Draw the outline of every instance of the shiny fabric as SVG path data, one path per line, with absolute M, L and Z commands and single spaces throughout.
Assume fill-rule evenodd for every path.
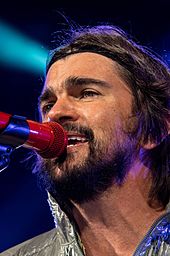
M 55 222 L 56 227 L 50 231 L 38 236 L 12 248 L 0 254 L 2 256 L 85 256 L 85 250 L 82 244 L 73 222 L 72 224 L 69 219 L 56 202 L 53 197 L 49 196 L 49 202 L 51 209 Z M 138 246 L 133 256 L 170 256 L 170 213 L 167 209 L 167 213 L 157 220 L 152 226 L 144 238 Z M 97 251 L 95 255 L 97 256 Z
M 145 236 L 141 243 L 138 246 L 134 254 L 134 256 L 170 256 L 170 213 L 167 213 L 164 215 L 155 222 L 152 226 L 149 231 Z

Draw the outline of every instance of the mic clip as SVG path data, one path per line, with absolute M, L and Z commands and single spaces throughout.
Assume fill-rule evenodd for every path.
M 0 145 L 11 145 L 15 147 L 16 148 L 24 144 L 27 139 L 28 139 L 29 133 L 29 127 L 25 117 L 17 116 L 19 115 L 14 115 L 13 117 L 12 115 L 7 126 L 0 134 Z
M 0 134 L 0 172 L 7 168 L 9 166 L 10 160 L 10 156 L 13 151 L 17 148 L 23 145 L 24 143 L 27 139 L 29 135 L 29 127 L 26 121 L 26 119 L 27 118 L 15 115 L 13 116 L 11 116 L 10 120 L 7 126 Z

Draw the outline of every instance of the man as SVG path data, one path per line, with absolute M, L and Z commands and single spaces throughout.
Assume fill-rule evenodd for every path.
M 170 95 L 170 74 L 166 65 L 151 53 L 135 43 L 121 30 L 112 26 L 98 26 L 90 28 L 83 28 L 73 32 L 64 44 L 51 52 L 47 65 L 47 73 L 44 88 L 39 100 L 42 122 L 51 121 L 60 123 L 68 133 L 68 144 L 66 152 L 59 159 L 46 160 L 39 157 L 34 171 L 38 174 L 40 180 L 48 191 L 50 204 L 56 225 L 55 229 L 30 240 L 9 250 L 1 255 L 37 255 L 41 256 L 66 255 L 108 256 L 153 255 L 170 255 L 170 215 L 168 208 L 170 193 L 169 147 Z

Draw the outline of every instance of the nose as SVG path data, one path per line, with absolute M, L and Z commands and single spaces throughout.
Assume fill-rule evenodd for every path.
M 57 122 L 62 125 L 68 122 L 74 122 L 78 120 L 79 119 L 79 115 L 76 109 L 76 107 L 74 103 L 70 100 L 65 98 L 61 98 L 57 100 L 57 101 L 50 110 L 47 116 L 48 120 Z

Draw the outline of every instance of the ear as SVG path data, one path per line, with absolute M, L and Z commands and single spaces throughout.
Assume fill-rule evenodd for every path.
M 162 141 L 170 135 L 170 122 L 168 122 L 168 134 L 163 136 L 162 137 L 162 138 L 159 143 L 156 143 L 149 141 L 146 143 L 142 145 L 143 149 L 149 150 L 154 148 L 161 144 Z
M 156 143 L 148 141 L 148 142 L 143 145 L 142 144 L 143 149 L 149 150 L 154 148 L 158 146 L 161 142 L 160 143 Z

